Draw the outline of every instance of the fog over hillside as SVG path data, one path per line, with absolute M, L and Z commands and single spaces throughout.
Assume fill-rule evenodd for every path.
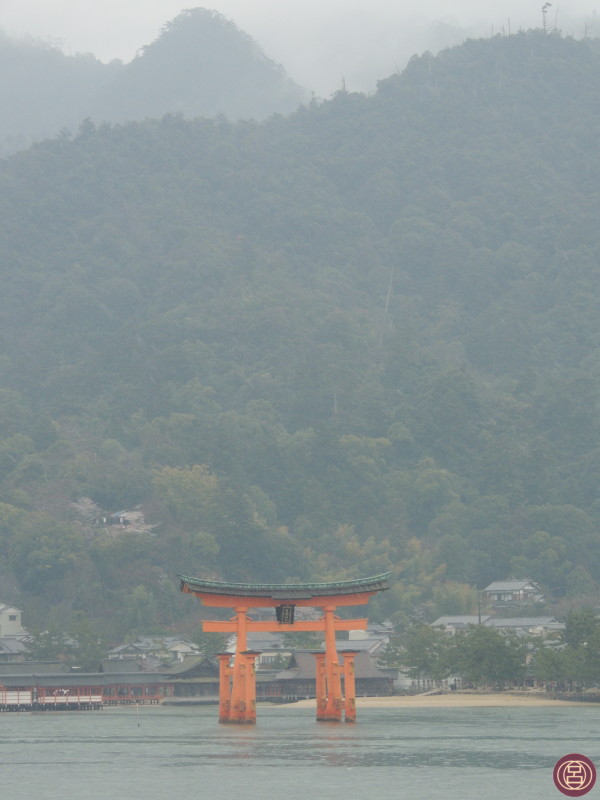
M 140 50 L 128 65 L 116 59 L 106 65 L 90 54 L 67 55 L 55 46 L 36 40 L 15 40 L 0 31 L 0 103 L 4 112 L 0 120 L 0 155 L 7 155 L 26 148 L 33 142 L 68 132 L 75 132 L 84 119 L 89 118 L 98 123 L 116 123 L 160 117 L 168 113 L 182 114 L 189 118 L 198 116 L 211 117 L 222 114 L 233 120 L 242 118 L 263 119 L 275 113 L 290 113 L 308 98 L 308 94 L 288 78 L 283 68 L 267 57 L 255 41 L 222 15 L 205 9 L 193 9 L 182 13 L 163 26 L 158 37 Z
M 289 0 L 284 4 L 270 0 L 212 0 L 209 7 L 221 13 L 254 38 L 269 56 L 283 65 L 296 82 L 324 97 L 338 89 L 343 78 L 350 90 L 373 91 L 376 81 L 402 69 L 413 54 L 439 50 L 468 39 L 543 27 L 542 2 L 525 3 L 508 0 L 503 3 L 493 3 L 489 0 L 461 0 L 450 5 L 439 0 L 424 0 L 418 4 L 402 0 L 330 0 L 325 4 L 311 0 Z M 89 6 L 77 0 L 56 0 L 50 8 L 45 0 L 8 0 L 3 5 L 0 27 L 14 35 L 26 34 L 60 43 L 66 53 L 90 52 L 105 63 L 115 58 L 130 62 L 141 47 L 154 40 L 162 25 L 185 9 L 179 0 L 152 0 L 142 3 L 137 0 L 113 0 Z M 546 23 L 577 39 L 600 32 L 593 0 L 572 0 L 567 3 L 552 3 L 546 10 Z
M 0 157 L 12 154 L 46 138 L 76 132 L 84 119 L 112 123 L 158 118 L 167 113 L 182 113 L 185 117 L 225 115 L 230 119 L 263 119 L 274 113 L 288 114 L 311 96 L 325 100 L 340 89 L 372 93 L 380 80 L 401 72 L 412 57 L 427 52 L 435 53 L 473 38 L 503 37 L 531 27 L 580 39 L 597 36 L 600 30 L 596 12 L 582 1 L 565 9 L 551 4 L 533 8 L 463 3 L 449 12 L 432 0 L 421 4 L 418 9 L 381 0 L 367 6 L 360 0 L 344 4 L 333 0 L 324 10 L 311 1 L 301 5 L 293 1 L 282 8 L 260 0 L 244 4 L 233 0 L 216 0 L 217 10 L 198 8 L 181 11 L 172 1 L 146 4 L 142 13 L 131 0 L 117 7 L 108 2 L 83 19 L 80 7 L 67 0 L 59 3 L 50 19 L 41 0 L 25 0 L 23 4 L 7 3 L 0 24 L 0 92 Z M 177 16 L 164 21 L 172 10 Z
M 498 4 L 483 0 L 472 2 L 468 0 L 450 4 L 433 0 L 416 3 L 376 0 L 372 2 L 333 0 L 325 8 L 314 2 L 288 4 L 273 15 L 256 15 L 246 3 L 224 0 L 227 10 L 276 60 L 282 61 L 297 81 L 324 96 L 339 88 L 342 76 L 349 90 L 373 91 L 377 81 L 403 69 L 412 55 L 430 51 L 435 54 L 441 49 L 461 43 L 467 39 L 514 33 L 543 26 L 542 2 L 526 3 L 511 1 Z M 600 34 L 594 3 L 578 0 L 569 4 L 553 3 L 546 11 L 546 24 L 576 38 Z M 261 8 L 268 6 L 268 2 L 256 4 Z

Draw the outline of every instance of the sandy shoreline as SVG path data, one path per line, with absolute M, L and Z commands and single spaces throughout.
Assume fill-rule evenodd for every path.
M 600 703 L 560 700 L 536 694 L 503 692 L 495 693 L 467 693 L 453 692 L 448 694 L 381 697 L 357 697 L 356 702 L 357 708 L 391 708 L 456 708 L 479 707 L 558 707 L 581 706 L 585 707 L 596 706 L 600 711 Z M 315 708 L 317 702 L 313 699 L 299 701 L 279 707 L 292 708 Z

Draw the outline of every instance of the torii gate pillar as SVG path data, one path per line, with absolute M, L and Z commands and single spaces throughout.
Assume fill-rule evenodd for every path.
M 344 649 L 342 653 L 344 661 L 344 680 L 345 702 L 345 722 L 356 722 L 356 716 L 355 681 L 355 669 L 354 660 L 359 651 Z
M 230 665 L 230 654 L 218 654 L 220 665 L 220 686 L 219 721 L 223 723 L 252 724 L 256 722 L 256 700 L 255 661 L 259 653 L 247 650 L 247 634 L 252 631 L 273 632 L 319 631 L 325 635 L 325 652 L 316 654 L 316 674 L 317 720 L 340 722 L 345 711 L 346 722 L 356 721 L 354 678 L 354 657 L 357 651 L 346 651 L 344 661 L 345 700 L 342 693 L 341 670 L 336 644 L 336 631 L 366 630 L 368 619 L 341 619 L 334 614 L 338 606 L 366 604 L 372 595 L 388 588 L 389 573 L 382 575 L 359 580 L 322 584 L 230 584 L 180 576 L 182 592 L 196 595 L 206 606 L 235 608 L 235 616 L 227 621 L 203 621 L 204 632 L 235 633 L 237 642 L 233 666 Z M 294 609 L 298 607 L 321 607 L 324 616 L 317 620 L 294 621 Z M 248 617 L 248 610 L 254 607 L 271 607 L 276 609 L 276 621 L 255 621 Z
M 217 657 L 219 661 L 220 672 L 219 677 L 219 722 L 226 723 L 230 721 L 230 701 L 231 695 L 230 680 L 232 673 L 232 668 L 230 667 L 231 653 L 218 653 Z
M 327 693 L 325 713 L 317 716 L 317 721 L 341 721 L 342 717 L 343 702 L 341 686 L 340 667 L 336 646 L 335 606 L 328 605 L 324 609 L 325 631 L 325 666 Z

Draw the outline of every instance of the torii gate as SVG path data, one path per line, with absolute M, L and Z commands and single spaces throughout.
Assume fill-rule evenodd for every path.
M 224 723 L 254 724 L 256 720 L 255 660 L 259 652 L 247 650 L 247 632 L 282 632 L 320 631 L 325 633 L 325 652 L 314 653 L 316 660 L 317 721 L 341 721 L 344 710 L 346 722 L 354 722 L 356 718 L 354 676 L 354 658 L 357 651 L 345 650 L 343 667 L 345 691 L 345 703 L 342 694 L 340 665 L 336 648 L 336 631 L 366 630 L 368 622 L 367 618 L 343 620 L 335 616 L 336 606 L 365 605 L 374 594 L 388 588 L 389 573 L 363 579 L 328 583 L 302 584 L 259 584 L 227 583 L 180 576 L 182 592 L 193 594 L 206 606 L 235 609 L 235 616 L 228 621 L 203 621 L 203 632 L 236 633 L 237 640 L 234 664 L 230 665 L 231 653 L 218 654 L 220 665 L 220 705 L 219 722 Z M 256 621 L 247 616 L 248 610 L 254 607 L 274 607 L 276 612 L 276 621 Z M 295 607 L 320 607 L 324 615 L 318 620 L 294 620 Z

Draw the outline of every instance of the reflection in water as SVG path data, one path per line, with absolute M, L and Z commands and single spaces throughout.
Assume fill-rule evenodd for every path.
M 1 779 L 3 796 L 18 800 L 36 796 L 44 800 L 81 796 L 87 800 L 131 800 L 138 797 L 155 800 L 171 794 L 211 794 L 222 800 L 243 796 L 245 800 L 263 800 L 267 794 L 284 794 L 287 800 L 329 800 L 350 792 L 353 798 L 369 800 L 374 792 L 408 800 L 504 800 L 545 800 L 553 795 L 552 768 L 558 758 L 568 752 L 583 752 L 600 765 L 600 743 L 597 736 L 600 708 L 402 710 L 398 709 L 361 710 L 358 725 L 315 723 L 312 711 L 287 707 L 261 708 L 258 726 L 225 726 L 217 724 L 215 708 L 172 709 L 147 706 L 139 709 L 139 715 L 127 708 L 107 709 L 102 713 L 44 714 L 0 714 Z

